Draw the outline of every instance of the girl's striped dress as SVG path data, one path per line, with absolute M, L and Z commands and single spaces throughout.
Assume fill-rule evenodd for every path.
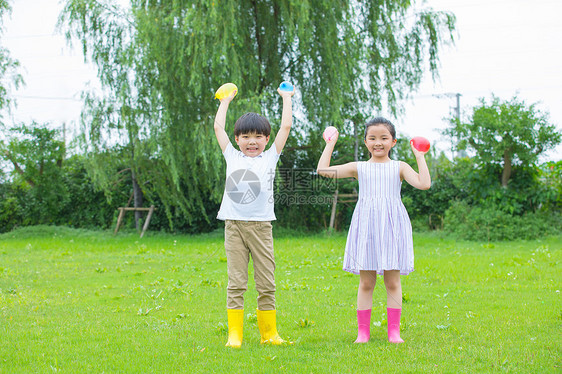
M 359 186 L 359 195 L 349 230 L 344 257 L 343 270 L 356 274 L 361 270 L 368 270 L 375 271 L 379 274 L 383 274 L 384 270 L 400 270 L 400 274 L 406 275 L 414 270 L 414 259 L 411 223 L 407 212 L 401 200 L 401 182 L 399 172 L 400 162 L 392 160 L 386 163 L 359 162 L 357 166 Z

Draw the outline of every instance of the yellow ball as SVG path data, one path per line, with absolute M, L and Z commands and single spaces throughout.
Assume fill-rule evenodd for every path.
M 238 90 L 237 86 L 233 83 L 226 83 L 219 87 L 217 91 L 215 93 L 215 98 L 220 100 L 231 95 L 233 91 L 236 97 Z

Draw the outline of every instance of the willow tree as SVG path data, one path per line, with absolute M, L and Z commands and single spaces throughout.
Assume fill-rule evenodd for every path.
M 17 89 L 23 82 L 23 77 L 18 73 L 19 66 L 19 62 L 11 58 L 9 51 L 0 44 L 0 128 L 5 127 L 3 119 L 4 117 L 4 112 L 9 113 L 14 103 L 11 93 L 11 89 Z M 4 31 L 3 27 L 4 23 L 1 20 L 7 15 L 11 14 L 11 8 L 9 2 L 5 0 L 0 0 L 0 36 Z
M 19 72 L 19 62 L 11 57 L 9 51 L 0 44 L 0 129 L 3 133 L 0 136 L 0 162 L 5 161 L 10 155 L 5 142 L 7 140 L 5 136 L 6 132 L 5 115 L 9 114 L 15 103 L 12 94 L 12 89 L 16 89 L 23 84 L 23 79 Z M 9 2 L 5 0 L 0 0 L 0 37 L 4 31 L 2 19 L 11 13 L 11 8 Z M 0 181 L 4 176 L 4 169 L 2 164 L 0 164 Z
M 329 124 L 338 125 L 366 117 L 385 102 L 393 112 L 398 112 L 400 101 L 417 88 L 428 65 L 433 74 L 437 73 L 439 51 L 442 45 L 452 40 L 455 20 L 453 15 L 424 8 L 414 1 L 398 1 L 252 0 L 181 1 L 132 0 L 128 8 L 119 8 L 110 0 L 68 0 L 59 20 L 69 39 L 78 38 L 82 43 L 85 56 L 96 64 L 104 91 L 93 96 L 88 94 L 84 113 L 85 137 L 94 160 L 107 154 L 108 147 L 119 146 L 126 150 L 127 160 L 144 193 L 159 195 L 171 216 L 173 207 L 180 207 L 188 218 L 207 213 L 205 200 L 219 202 L 223 181 L 221 156 L 214 139 L 212 123 L 217 106 L 213 98 L 213 91 L 224 82 L 236 82 L 240 92 L 230 109 L 230 124 L 240 113 L 256 110 L 269 117 L 275 129 L 280 117 L 279 97 L 275 90 L 282 80 L 290 80 L 298 89 L 297 110 L 303 120 L 294 125 L 304 142 L 317 143 L 319 131 Z M 107 181 L 107 167 L 97 167 L 100 182 Z

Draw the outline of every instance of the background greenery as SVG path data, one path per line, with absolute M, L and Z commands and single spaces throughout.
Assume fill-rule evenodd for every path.
M 381 278 L 375 290 L 370 342 L 363 345 L 353 344 L 356 334 L 356 291 L 359 277 L 341 271 L 345 235 L 296 235 L 275 227 L 276 270 L 278 327 L 281 336 L 294 342 L 292 346 L 260 346 L 255 313 L 256 293 L 251 280 L 245 301 L 244 341 L 241 350 L 226 349 L 226 268 L 222 232 L 191 236 L 148 233 L 141 241 L 134 231 L 114 237 L 109 233 L 57 227 L 31 227 L 0 234 L 0 373 L 27 372 L 208 372 L 223 373 L 242 372 L 335 373 L 380 372 L 490 373 L 494 372 L 555 373 L 562 365 L 560 296 L 562 248 L 562 236 L 553 236 L 529 241 L 469 242 L 428 234 L 415 234 L 416 271 L 402 278 L 403 292 L 402 345 L 388 344 L 386 337 L 385 293 Z
M 562 162 L 552 162 L 536 165 L 514 167 L 510 184 L 506 187 L 500 186 L 501 165 L 477 164 L 472 158 L 457 158 L 452 161 L 443 156 L 430 153 L 427 157 L 433 180 L 432 188 L 427 191 L 416 190 L 404 183 L 402 197 L 415 229 L 419 231 L 444 230 L 461 238 L 481 240 L 524 239 L 536 238 L 561 232 L 562 182 Z M 31 152 L 27 160 L 26 174 L 0 183 L 0 232 L 7 232 L 17 227 L 41 224 L 64 225 L 77 228 L 111 228 L 116 225 L 117 207 L 129 205 L 132 191 L 128 178 L 117 180 L 111 189 L 104 192 L 98 188 L 88 173 L 84 155 L 76 155 L 60 160 L 42 157 L 43 167 Z M 357 182 L 342 180 L 334 181 L 315 176 L 312 162 L 293 162 L 288 151 L 282 157 L 277 176 L 276 213 L 279 226 L 303 232 L 321 232 L 328 228 L 331 210 L 331 200 L 336 189 L 340 194 L 357 192 Z M 208 197 L 204 200 L 208 214 L 186 220 L 180 208 L 172 207 L 168 217 L 164 205 L 156 195 L 145 200 L 145 205 L 155 205 L 157 209 L 151 221 L 150 230 L 192 233 L 212 231 L 221 225 L 215 218 L 220 203 Z M 351 203 L 338 204 L 335 229 L 346 231 L 355 205 Z M 401 138 L 394 157 L 414 165 L 405 140 Z M 347 162 L 352 156 L 342 146 L 333 163 Z M 134 226 L 134 215 L 126 215 L 124 227 Z M 36 127 L 34 131 L 41 130 L 56 137 L 56 132 Z M 42 169 L 43 175 L 32 175 Z
M 427 157 L 433 180 L 432 188 L 426 192 L 417 190 L 403 184 L 402 197 L 416 231 L 443 230 L 460 238 L 480 240 L 531 239 L 562 232 L 561 210 L 562 206 L 562 162 L 514 166 L 510 183 L 505 188 L 501 184 L 501 164 L 480 163 L 469 157 L 449 159 L 432 151 Z M 0 232 L 7 232 L 17 227 L 41 224 L 64 225 L 77 228 L 111 228 L 116 225 L 117 207 L 129 205 L 132 194 L 132 187 L 128 178 L 117 179 L 111 189 L 103 191 L 97 187 L 87 170 L 85 156 L 77 154 L 63 159 L 45 155 L 51 152 L 38 151 L 36 146 L 26 149 L 21 143 L 43 144 L 35 138 L 19 138 L 21 165 L 26 165 L 24 173 L 2 181 L 0 185 Z M 329 180 L 314 175 L 315 160 L 300 160 L 288 151 L 282 157 L 278 172 L 276 190 L 276 205 L 277 225 L 302 232 L 321 232 L 327 230 L 330 219 L 331 201 L 336 188 L 340 194 L 357 192 L 357 181 Z M 220 203 L 208 197 L 204 197 L 207 214 L 193 217 L 188 221 L 179 207 L 169 208 L 172 215 L 168 215 L 162 201 L 155 195 L 145 200 L 145 205 L 155 205 L 157 209 L 151 221 L 150 230 L 188 233 L 209 232 L 222 226 L 215 218 Z M 338 204 L 335 226 L 337 230 L 345 231 L 350 221 L 355 202 Z M 400 138 L 393 157 L 415 165 L 406 141 Z M 353 160 L 344 144 L 355 140 L 344 137 L 342 144 L 334 158 L 334 164 Z M 53 139 L 57 132 L 37 125 L 33 131 L 51 139 L 44 144 L 61 147 L 62 143 Z M 126 215 L 124 227 L 135 226 L 134 215 Z M 360 159 L 367 159 L 367 155 L 361 150 Z M 120 176 L 119 170 L 116 166 L 115 174 Z

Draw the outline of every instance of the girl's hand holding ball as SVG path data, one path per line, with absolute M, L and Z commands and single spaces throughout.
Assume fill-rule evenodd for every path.
M 339 134 L 337 128 L 333 127 L 334 126 L 329 126 L 324 130 L 323 135 L 324 140 L 328 143 L 329 142 L 337 140 Z
M 420 152 L 425 153 L 430 149 L 430 144 L 428 140 L 426 138 L 422 137 L 414 137 L 410 142 L 413 148 Z

